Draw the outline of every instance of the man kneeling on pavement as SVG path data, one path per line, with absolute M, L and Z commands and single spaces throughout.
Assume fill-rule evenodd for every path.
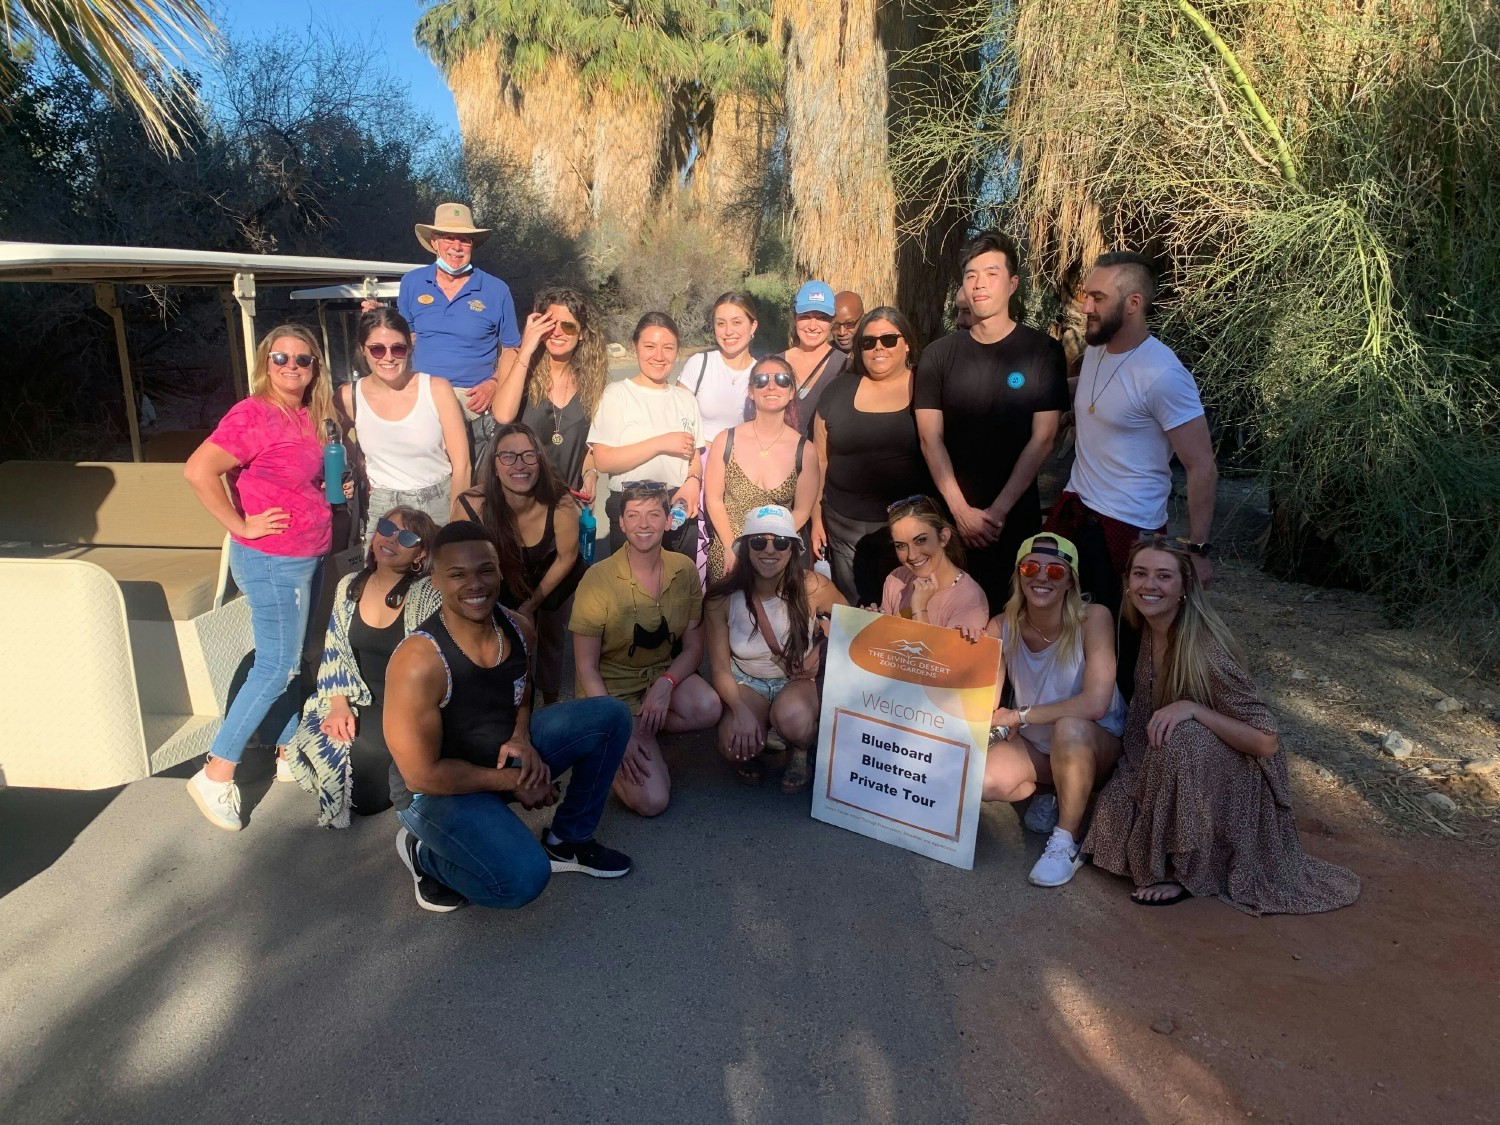
M 442 598 L 441 607 L 396 648 L 388 668 L 384 730 L 394 763 L 391 773 L 392 798 L 402 825 L 396 840 L 398 855 L 413 877 L 418 905 L 429 911 L 446 912 L 467 904 L 514 909 L 535 900 L 555 872 L 578 872 L 606 879 L 628 874 L 630 858 L 592 840 L 634 725 L 629 708 L 617 699 L 602 697 L 557 704 L 532 717 L 529 672 L 530 624 L 496 605 L 502 584 L 497 551 L 482 529 L 460 520 L 441 529 L 432 546 L 432 580 Z M 532 810 L 558 801 L 554 780 L 571 768 L 572 776 L 549 829 L 537 841 L 508 803 L 513 800 Z

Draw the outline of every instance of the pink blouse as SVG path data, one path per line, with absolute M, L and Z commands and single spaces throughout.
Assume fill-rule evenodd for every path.
M 247 517 L 278 506 L 288 513 L 291 519 L 284 531 L 249 541 L 233 534 L 234 541 L 269 555 L 291 557 L 315 557 L 328 554 L 331 544 L 331 509 L 323 493 L 321 482 L 323 463 L 322 445 L 313 431 L 305 407 L 293 415 L 260 398 L 250 397 L 235 404 L 224 416 L 208 440 L 234 457 L 239 466 L 227 474 L 231 495 L 238 510 Z
M 979 632 L 987 625 L 990 617 L 987 598 L 982 588 L 965 572 L 960 571 L 958 581 L 945 589 L 935 592 L 928 601 L 924 622 L 945 628 L 968 626 Z M 881 613 L 911 619 L 911 588 L 916 576 L 906 567 L 901 565 L 887 577 L 882 592 Z

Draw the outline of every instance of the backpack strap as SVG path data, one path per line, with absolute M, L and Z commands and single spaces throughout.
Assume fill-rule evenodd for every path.
M 460 504 L 468 515 L 471 521 L 482 526 L 482 521 L 465 494 L 460 494 L 459 499 Z
M 700 393 L 702 381 L 706 374 L 706 368 L 708 360 L 709 352 L 706 351 L 700 354 L 701 363 L 699 368 L 697 381 L 694 386 L 691 393 L 696 397 Z
M 730 464 L 734 442 L 735 434 L 735 427 L 730 427 L 725 431 L 726 441 L 723 457 L 723 462 L 726 467 Z
M 807 439 L 804 437 L 799 437 L 795 455 L 794 473 L 800 475 L 803 465 L 803 457 L 804 449 L 807 444 Z

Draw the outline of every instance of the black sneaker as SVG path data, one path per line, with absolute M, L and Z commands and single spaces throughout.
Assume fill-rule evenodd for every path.
M 416 852 L 418 840 L 407 828 L 401 826 L 396 837 L 396 848 L 399 858 L 412 875 L 414 882 L 414 892 L 417 903 L 424 910 L 441 913 L 450 912 L 468 905 L 468 899 L 420 870 Z
M 617 878 L 628 874 L 631 869 L 631 862 L 628 856 L 599 844 L 592 839 L 576 843 L 562 842 L 554 845 L 548 842 L 544 830 L 541 842 L 548 856 L 552 873 L 577 872 L 600 878 Z

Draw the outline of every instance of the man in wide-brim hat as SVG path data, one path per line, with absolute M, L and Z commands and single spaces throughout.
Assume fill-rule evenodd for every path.
M 415 344 L 413 362 L 415 369 L 449 380 L 466 415 L 472 454 L 494 428 L 490 408 L 496 389 L 512 368 L 522 339 L 510 289 L 504 281 L 473 266 L 472 253 L 493 231 L 475 226 L 469 206 L 448 201 L 437 205 L 432 222 L 415 225 L 416 239 L 436 257 L 434 263 L 403 276 L 396 305 L 412 327 Z

